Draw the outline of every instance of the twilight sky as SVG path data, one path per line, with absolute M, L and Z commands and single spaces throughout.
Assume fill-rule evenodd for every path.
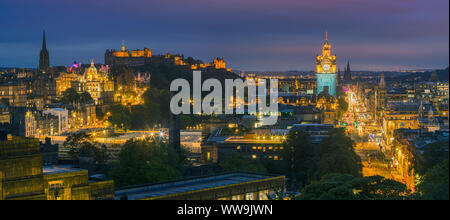
M 353 70 L 389 70 L 427 68 L 443 68 L 449 66 L 449 0 L 262 0 L 73 0 L 0 0 L 0 67 L 37 67 L 42 38 L 42 30 L 45 26 L 51 65 L 68 65 L 75 60 L 86 63 L 91 59 L 99 63 L 103 63 L 103 54 L 107 48 L 119 49 L 123 39 L 127 48 L 132 49 L 147 47 L 155 54 L 168 52 L 184 54 L 209 62 L 215 56 L 224 57 L 229 68 L 244 70 L 313 70 L 315 54 L 319 54 L 326 30 L 333 50 L 337 55 L 338 63 L 342 70 L 349 59 Z

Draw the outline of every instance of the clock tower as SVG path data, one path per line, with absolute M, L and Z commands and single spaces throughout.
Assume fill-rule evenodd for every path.
M 326 38 L 322 50 L 322 54 L 316 56 L 316 68 L 317 84 L 317 88 L 316 95 L 317 95 L 324 91 L 328 92 L 328 95 L 335 96 L 336 78 L 336 55 L 331 55 L 331 46 L 328 42 L 327 35 L 326 33 Z

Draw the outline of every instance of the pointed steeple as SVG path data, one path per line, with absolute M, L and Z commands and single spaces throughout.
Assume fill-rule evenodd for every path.
M 325 36 L 324 46 L 325 45 L 329 45 L 328 40 L 328 35 L 326 31 Z
M 45 49 L 46 51 L 46 44 L 45 33 L 45 29 L 43 29 L 43 37 L 42 46 L 42 50 L 44 50 Z
M 381 77 L 379 84 L 380 89 L 381 88 L 385 88 L 385 84 L 384 73 L 383 74 L 382 72 Z
M 47 73 L 50 69 L 49 54 L 49 53 L 46 47 L 45 28 L 43 31 L 42 48 L 40 52 L 39 63 L 39 71 L 43 73 Z
M 351 73 L 349 61 L 347 61 L 347 65 L 344 72 L 344 81 L 348 83 L 351 82 L 352 78 Z

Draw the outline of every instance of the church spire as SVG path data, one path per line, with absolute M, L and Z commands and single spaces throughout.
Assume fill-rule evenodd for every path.
M 347 63 L 347 70 L 350 74 L 351 70 L 350 72 L 350 65 L 348 60 Z
M 386 86 L 385 82 L 384 73 L 383 74 L 382 72 L 381 77 L 379 84 L 379 87 L 384 88 L 385 88 L 385 84 Z
M 40 52 L 39 63 L 39 71 L 43 73 L 47 73 L 50 69 L 49 54 L 49 53 L 46 47 L 45 28 L 43 31 L 42 48 Z
M 43 29 L 43 37 L 42 46 L 42 50 L 46 49 L 46 44 L 45 33 L 45 29 Z

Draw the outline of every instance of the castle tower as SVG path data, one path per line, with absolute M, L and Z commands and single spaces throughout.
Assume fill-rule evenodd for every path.
M 124 52 L 125 50 L 124 40 L 122 40 L 121 51 Z
M 335 97 L 336 77 L 336 55 L 331 55 L 331 46 L 328 42 L 327 33 L 326 34 L 326 38 L 322 50 L 322 54 L 316 56 L 316 67 L 317 85 L 317 89 L 316 94 L 319 94 L 324 91 L 330 95 Z
M 42 48 L 40 52 L 39 65 L 39 71 L 43 73 L 45 73 L 49 71 L 50 70 L 49 53 L 46 47 L 45 30 L 43 30 L 43 35 Z

